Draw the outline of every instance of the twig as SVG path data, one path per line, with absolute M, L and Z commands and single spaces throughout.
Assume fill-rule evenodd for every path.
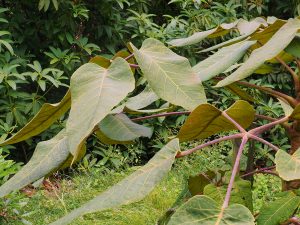
M 127 61 L 133 57 L 134 55 L 135 54 L 131 54 L 124 59 Z
M 246 177 L 252 175 L 256 173 L 268 172 L 268 173 L 272 172 L 272 173 L 274 176 L 275 174 L 273 174 L 275 172 L 270 171 L 270 170 L 275 168 L 277 166 L 271 166 L 269 167 L 261 168 L 261 169 L 249 172 L 240 176 L 241 178 Z M 276 172 L 276 176 L 277 174 Z
M 249 131 L 249 133 L 254 135 L 257 136 L 257 134 L 260 134 L 274 126 L 285 122 L 289 120 L 289 117 L 284 117 L 282 118 L 267 124 L 253 129 Z
M 276 151 L 277 151 L 281 150 L 276 146 L 265 140 L 255 135 L 249 134 L 249 138 L 256 140 L 266 145 L 267 145 Z

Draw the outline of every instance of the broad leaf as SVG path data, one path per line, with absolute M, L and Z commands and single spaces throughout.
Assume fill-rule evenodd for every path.
M 206 102 L 206 99 L 203 87 L 199 78 L 193 71 L 187 59 L 176 54 L 169 49 L 157 40 L 150 38 L 145 40 L 140 50 L 139 50 L 133 46 L 135 57 L 144 75 L 153 91 L 161 98 L 175 105 L 178 105 L 189 110 L 196 108 L 200 104 Z
M 204 139 L 212 135 L 217 133 L 226 131 L 235 130 L 236 128 L 229 120 L 222 115 L 222 111 L 213 106 L 209 104 L 202 104 L 195 109 L 188 117 L 186 121 L 181 128 L 178 134 L 178 138 L 182 141 L 187 141 L 195 139 Z M 226 110 L 226 113 L 243 127 L 246 128 L 250 126 L 253 121 L 255 116 L 255 112 L 252 106 L 248 102 L 241 100 L 239 100 Z
M 269 202 L 260 209 L 260 211 L 259 215 L 257 219 L 257 224 L 260 225 L 268 225 L 281 224 L 291 217 L 299 206 L 300 202 L 300 197 L 295 195 L 294 193 L 289 193 L 288 195 L 283 197 L 279 198 L 272 202 Z
M 69 223 L 73 220 L 87 213 L 90 213 L 116 207 L 123 205 L 129 204 L 134 202 L 139 201 L 151 192 L 154 188 L 164 177 L 169 171 L 175 159 L 175 154 L 179 151 L 179 147 L 178 138 L 171 141 L 154 156 L 148 163 L 126 178 L 98 196 L 81 207 L 72 211 L 69 214 L 55 222 L 51 225 L 64 225 Z
M 152 129 L 135 123 L 130 120 L 126 115 L 122 114 L 118 114 L 116 115 L 109 115 L 104 118 L 98 125 L 99 128 L 102 133 L 111 140 L 115 140 L 117 142 L 115 143 L 120 143 L 132 141 L 140 137 L 146 137 L 150 138 L 152 135 Z
M 298 35 L 297 34 L 290 44 L 286 47 L 285 52 L 286 52 L 294 56 L 295 57 L 300 58 L 300 36 Z
M 60 133 L 50 140 L 41 142 L 37 144 L 34 154 L 30 160 L 20 171 L 4 184 L 0 188 L 0 197 L 6 196 L 8 194 L 13 191 L 18 190 L 31 183 L 45 176 L 54 171 L 62 165 L 67 159 L 70 154 L 67 145 L 67 137 L 64 129 Z
M 266 61 L 271 59 L 275 57 L 292 41 L 300 27 L 300 20 L 296 19 L 290 19 L 287 23 L 280 28 L 266 44 L 259 48 L 253 51 L 248 60 L 232 74 L 217 84 L 217 87 L 225 86 L 234 82 L 245 78 L 249 76 L 262 65 Z
M 244 55 L 249 47 L 255 43 L 254 41 L 243 41 L 245 42 L 240 42 L 221 49 L 213 55 L 202 61 L 193 67 L 194 72 L 198 74 L 200 77 L 201 81 L 205 81 L 210 79 L 213 77 L 218 75 L 222 73 L 235 63 L 241 59 Z
M 276 155 L 275 156 L 276 170 L 281 178 L 284 180 L 289 181 L 293 180 L 300 179 L 300 149 L 299 149 L 292 155 L 291 155 L 286 152 L 282 150 L 277 151 Z
M 71 78 L 70 88 L 72 97 L 72 106 L 69 118 L 66 125 L 66 130 L 68 137 L 69 151 L 75 156 L 76 156 L 80 143 L 92 132 L 94 128 L 104 117 L 110 113 L 111 109 L 126 97 L 128 93 L 134 89 L 134 79 L 130 68 L 127 62 L 121 58 L 116 58 L 112 63 L 108 69 L 99 66 L 93 63 L 88 63 L 82 66 L 77 70 L 75 72 Z
M 64 97 L 61 101 L 61 102 L 55 104 L 51 104 L 47 103 L 42 106 L 40 110 L 29 123 L 24 126 L 21 130 L 8 139 L 0 143 L 0 147 L 1 146 L 12 144 L 26 140 L 34 136 L 39 134 L 44 131 L 48 128 L 64 114 L 70 108 L 71 102 L 71 95 L 69 91 L 68 91 Z
M 181 225 L 185 224 L 194 225 L 201 225 L 199 224 L 212 225 L 254 225 L 254 218 L 249 210 L 245 206 L 237 204 L 231 205 L 223 210 L 215 201 L 210 198 L 206 196 L 194 196 L 184 204 L 180 207 L 176 211 L 170 220 L 169 225 Z

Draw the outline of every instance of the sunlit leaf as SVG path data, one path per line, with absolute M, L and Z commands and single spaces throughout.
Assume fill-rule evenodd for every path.
M 181 225 L 185 224 L 194 225 L 201 225 L 199 224 L 212 225 L 254 225 L 254 218 L 249 210 L 245 206 L 237 204 L 231 205 L 223 210 L 215 201 L 210 198 L 206 196 L 194 196 L 176 210 L 176 211 L 170 220 L 169 225 Z
M 217 133 L 226 131 L 235 130 L 236 128 L 229 120 L 222 115 L 222 111 L 213 106 L 209 104 L 202 104 L 195 109 L 188 117 L 186 121 L 181 128 L 178 134 L 178 138 L 182 141 L 187 141 L 195 139 L 204 139 L 212 135 Z M 245 128 L 249 127 L 253 121 L 255 116 L 255 112 L 252 106 L 248 102 L 241 100 L 239 100 L 226 110 L 226 113 L 238 123 Z
M 291 155 L 286 152 L 282 150 L 277 151 L 276 155 L 275 156 L 276 170 L 281 178 L 284 180 L 289 181 L 293 180 L 300 179 L 300 149 L 299 149 L 292 155 Z
M 179 147 L 178 138 L 171 141 L 156 154 L 148 163 L 126 178 L 99 195 L 79 208 L 75 209 L 65 216 L 52 224 L 53 225 L 64 225 L 69 223 L 73 220 L 85 214 L 103 210 L 116 207 L 123 205 L 129 204 L 134 202 L 139 201 L 151 192 L 154 188 L 164 177 L 169 171 L 175 159 L 175 154 L 179 151 Z
M 67 146 L 67 137 L 64 129 L 53 138 L 51 140 L 40 142 L 37 145 L 34 154 L 30 160 L 20 171 L 4 184 L 0 188 L 0 197 L 6 196 L 8 194 L 13 191 L 18 190 L 31 183 L 45 176 L 54 171 L 64 163 L 67 159 L 70 153 Z
M 53 104 L 46 103 L 42 106 L 40 110 L 31 121 L 27 124 L 19 131 L 11 137 L 0 144 L 0 146 L 2 146 L 15 143 L 20 142 L 39 134 L 44 131 L 48 128 L 56 121 L 70 108 L 71 102 L 71 95 L 69 91 L 68 91 L 64 97 L 59 103 Z
M 196 108 L 200 104 L 206 102 L 206 99 L 203 87 L 199 78 L 193 71 L 187 59 L 176 54 L 166 47 L 160 42 L 154 39 L 150 38 L 145 40 L 141 49 L 139 50 L 133 46 L 135 57 L 144 75 L 153 91 L 161 98 L 175 105 L 181 106 L 189 110 Z
M 134 89 L 134 79 L 130 68 L 127 62 L 121 58 L 116 58 L 112 63 L 108 70 L 93 63 L 89 63 L 82 66 L 77 70 L 75 72 L 71 78 L 70 88 L 72 97 L 72 105 L 69 118 L 66 125 L 66 131 L 68 135 L 68 139 L 69 149 L 74 156 L 76 156 L 79 145 L 92 132 L 94 128 L 106 115 L 110 113 L 111 109 L 126 97 L 128 93 Z
M 275 57 L 292 41 L 300 27 L 300 20 L 296 19 L 291 19 L 278 30 L 266 44 L 259 48 L 253 51 L 248 60 L 232 74 L 221 81 L 217 85 L 217 87 L 225 86 L 234 82 L 245 78 L 249 76 L 257 69 L 266 61 L 271 59 Z

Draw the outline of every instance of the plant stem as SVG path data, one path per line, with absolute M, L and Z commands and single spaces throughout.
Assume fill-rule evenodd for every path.
M 255 135 L 249 134 L 249 138 L 256 140 L 266 145 L 267 145 L 276 151 L 280 150 L 278 147 L 263 139 Z
M 139 65 L 135 64 L 129 64 L 130 67 L 135 68 L 139 68 Z
M 228 119 L 231 123 L 235 125 L 238 130 L 242 133 L 246 133 L 246 130 L 239 124 L 226 113 L 226 111 L 223 111 L 222 114 L 224 117 Z
M 288 121 L 289 117 L 284 117 L 282 118 L 262 126 L 255 128 L 249 131 L 250 134 L 257 136 L 257 134 L 260 134 L 267 130 L 268 130 L 272 127 L 278 124 L 284 123 L 284 122 Z
M 268 116 L 256 114 L 255 117 L 259 119 L 267 120 L 273 122 L 274 121 L 278 121 L 276 120 L 278 119 L 274 118 Z
M 124 59 L 127 61 L 135 55 L 133 53 L 131 54 Z
M 173 112 L 163 113 L 157 114 L 141 117 L 139 117 L 131 119 L 133 121 L 139 121 L 149 119 L 160 117 L 163 117 L 175 115 L 186 115 L 192 113 L 189 111 L 186 111 L 182 112 Z
M 291 74 L 294 81 L 294 83 L 296 95 L 298 95 L 298 94 L 300 90 L 300 85 L 299 78 L 298 76 L 292 68 L 288 65 L 279 57 L 275 57 L 277 61 L 281 63 L 290 73 Z
M 269 170 L 276 168 L 274 167 L 276 166 L 272 166 L 268 167 L 262 168 L 261 169 L 249 172 L 249 173 L 244 174 L 240 176 L 241 178 L 244 177 L 250 176 L 256 173 L 262 173 L 267 172 L 268 174 L 277 175 L 278 175 L 278 174 L 272 171 Z
M 243 150 L 248 140 L 248 135 L 246 134 L 247 135 L 243 135 L 242 141 L 237 154 L 234 166 L 232 172 L 229 184 L 227 188 L 227 190 L 224 202 L 223 203 L 222 210 L 224 213 L 224 209 L 228 207 L 230 199 L 232 187 L 233 187 L 234 182 L 236 175 L 238 172 L 240 162 Z
M 219 138 L 200 145 L 188 150 L 181 152 L 179 152 L 176 156 L 176 158 L 180 158 L 191 154 L 196 151 L 209 146 L 223 141 L 236 139 L 237 138 L 242 138 L 243 136 L 243 134 L 242 134 L 238 133 L 240 134 L 235 134 Z

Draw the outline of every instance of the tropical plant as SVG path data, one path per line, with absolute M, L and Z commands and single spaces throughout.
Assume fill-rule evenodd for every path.
M 229 24 L 223 24 L 210 30 L 194 34 L 190 37 L 173 40 L 168 43 L 174 47 L 178 47 L 196 44 L 207 38 L 214 38 L 222 36 L 232 30 L 238 31 L 240 36 L 202 51 L 221 49 L 193 67 L 185 57 L 179 56 L 158 40 L 151 38 L 145 40 L 140 50 L 131 44 L 129 50 L 133 53 L 119 52 L 111 59 L 97 56 L 76 70 L 71 78 L 70 89 L 58 104 L 44 104 L 34 118 L 19 131 L 0 143 L 1 146 L 18 143 L 43 132 L 71 108 L 65 127 L 51 140 L 39 142 L 31 159 L 17 174 L 0 187 L 0 196 L 2 197 L 58 170 L 72 165 L 84 156 L 86 150 L 85 142 L 92 133 L 96 134 L 101 142 L 112 144 L 127 144 L 140 137 L 151 138 L 153 130 L 135 122 L 161 117 L 181 115 L 189 115 L 176 136 L 171 140 L 146 164 L 128 177 L 79 208 L 52 224 L 65 224 L 82 215 L 134 202 L 144 198 L 169 171 L 175 159 L 189 155 L 205 147 L 227 140 L 234 140 L 235 144 L 232 151 L 232 168 L 221 171 L 210 171 L 197 177 L 198 181 L 196 195 L 177 209 L 168 224 L 181 224 L 194 221 L 204 221 L 208 224 L 254 224 L 255 219 L 258 224 L 276 224 L 288 221 L 292 222 L 298 220 L 293 215 L 300 205 L 299 186 L 299 144 L 299 89 L 300 85 L 298 74 L 287 64 L 299 56 L 298 46 L 299 40 L 297 33 L 300 28 L 299 19 L 280 20 L 273 17 L 266 20 L 258 18 L 249 22 L 242 19 Z M 272 204 L 263 207 L 256 218 L 252 214 L 251 183 L 245 179 L 258 172 L 268 173 L 279 176 L 283 182 L 283 192 Z M 266 74 L 273 70 L 273 63 L 281 63 L 292 75 L 295 85 L 293 97 L 279 91 L 240 80 L 254 74 Z M 215 87 L 225 87 L 244 100 L 238 100 L 227 109 L 222 111 L 207 102 L 202 82 L 211 79 L 218 81 Z M 282 118 L 274 118 L 264 115 L 256 115 L 254 108 L 259 102 L 238 85 L 259 90 L 279 100 L 285 113 Z M 255 150 L 251 146 L 252 141 L 260 143 L 276 151 L 274 164 L 264 168 L 254 169 Z M 276 126 L 280 125 L 286 129 L 291 143 L 291 148 L 286 153 L 285 145 L 277 146 L 262 135 Z M 188 150 L 180 151 L 179 143 L 208 138 L 215 134 L 230 131 L 229 135 L 212 140 Z M 144 82 L 136 87 L 133 73 L 139 68 L 143 75 Z M 255 118 L 270 121 L 262 124 L 254 123 Z M 246 151 L 248 158 L 247 165 L 242 163 Z M 153 109 L 153 105 L 158 99 L 163 101 Z M 138 114 L 151 114 L 146 116 L 134 117 Z M 232 73 L 225 78 L 218 75 Z M 173 108 L 179 110 L 170 112 Z

